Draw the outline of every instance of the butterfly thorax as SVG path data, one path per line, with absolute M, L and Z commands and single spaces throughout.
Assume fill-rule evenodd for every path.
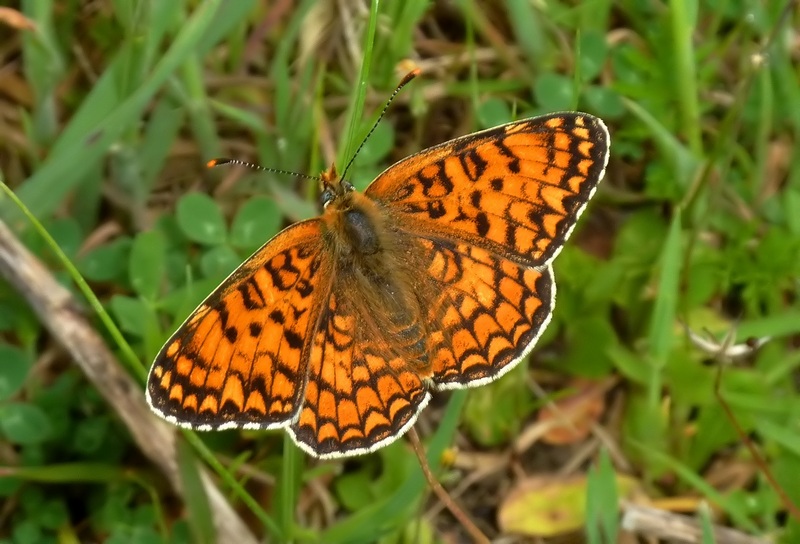
M 384 220 L 377 203 L 355 190 L 354 186 L 338 176 L 333 166 L 321 175 L 322 191 L 320 197 L 320 202 L 324 210 L 323 217 L 327 241 L 332 247 L 339 258 L 373 261 L 379 262 L 381 258 L 379 254 L 385 249 Z

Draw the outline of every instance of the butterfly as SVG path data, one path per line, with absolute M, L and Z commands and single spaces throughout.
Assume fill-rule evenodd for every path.
M 368 453 L 395 441 L 410 428 L 435 391 L 483 385 L 502 376 L 527 356 L 551 319 L 556 293 L 552 265 L 602 178 L 609 158 L 610 134 L 601 119 L 585 113 L 566 112 L 525 119 L 454 139 L 410 156 L 385 170 L 361 194 L 332 167 L 320 176 L 322 215 L 287 227 L 261 247 L 212 292 L 169 339 L 155 359 L 147 382 L 147 400 L 153 411 L 173 424 L 197 430 L 285 428 L 299 447 L 313 457 L 334 458 Z

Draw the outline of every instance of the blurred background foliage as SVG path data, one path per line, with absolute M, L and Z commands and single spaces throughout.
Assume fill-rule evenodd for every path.
M 617 534 L 616 498 L 703 517 L 747 533 L 797 542 L 800 534 L 713 393 L 723 337 L 735 329 L 740 357 L 722 373 L 720 391 L 792 500 L 800 502 L 800 398 L 798 394 L 800 311 L 796 304 L 800 266 L 800 18 L 796 4 L 753 0 L 595 1 L 460 0 L 369 3 L 365 1 L 25 0 L 0 3 L 0 178 L 17 193 L 80 270 L 141 359 L 140 376 L 170 333 L 218 282 L 283 226 L 316 214 L 316 184 L 297 178 L 229 167 L 206 170 L 206 160 L 223 155 L 314 176 L 333 162 L 346 164 L 412 60 L 423 73 L 400 94 L 357 157 L 350 177 L 359 190 L 391 162 L 444 140 L 504 122 L 553 111 L 579 109 L 604 118 L 613 137 L 606 179 L 555 265 L 559 297 L 553 321 L 529 359 L 503 379 L 465 394 L 439 394 L 416 425 L 424 437 L 439 436 L 444 456 L 439 478 L 488 535 L 608 542 L 631 537 Z M 9 285 L 0 281 L 0 542 L 191 542 L 196 534 L 177 499 L 133 446 L 125 428 Z M 280 524 L 279 540 L 334 542 L 446 542 L 465 538 L 460 526 L 428 496 L 413 453 L 404 440 L 361 459 L 322 463 L 307 459 L 293 472 L 282 468 L 288 446 L 281 432 L 225 432 L 201 435 L 225 466 Z M 71 290 L 75 290 L 53 252 L 8 199 L 0 200 L 0 216 Z M 294 504 L 283 503 L 275 481 L 296 491 Z M 436 434 L 444 418 L 455 437 Z M 253 520 L 256 535 L 268 529 Z

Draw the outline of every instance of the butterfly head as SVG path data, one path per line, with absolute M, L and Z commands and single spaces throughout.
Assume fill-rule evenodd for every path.
M 320 199 L 320 203 L 323 209 L 327 209 L 329 205 L 339 201 L 348 194 L 356 190 L 353 185 L 347 181 L 342 179 L 337 172 L 334 164 L 328 170 L 323 172 L 320 176 L 320 184 L 321 188 Z

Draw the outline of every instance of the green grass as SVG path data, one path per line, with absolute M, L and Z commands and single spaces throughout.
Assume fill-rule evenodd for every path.
M 315 2 L 138 1 L 52 3 L 29 0 L 20 5 L 37 31 L 3 30 L 16 37 L 4 51 L 8 87 L 0 149 L 0 179 L 10 187 L 51 236 L 65 257 L 61 259 L 10 198 L 0 197 L 0 218 L 85 303 L 63 259 L 71 261 L 96 295 L 97 326 L 139 383 L 166 338 L 223 277 L 286 224 L 317 214 L 315 183 L 267 173 L 203 168 L 209 158 L 228 156 L 314 176 L 334 162 L 342 170 L 402 75 L 398 63 L 412 57 L 426 70 L 399 95 L 348 174 L 360 190 L 392 161 L 449 138 L 519 118 L 562 109 L 584 110 L 604 118 L 612 132 L 611 159 L 605 181 L 555 265 L 559 297 L 553 321 L 529 361 L 507 377 L 477 390 L 439 395 L 417 424 L 441 480 L 490 537 L 505 537 L 494 513 L 539 504 L 540 488 L 523 474 L 555 476 L 582 445 L 592 453 L 569 474 L 586 487 L 587 503 L 561 510 L 591 542 L 612 542 L 620 529 L 611 502 L 623 495 L 620 477 L 626 474 L 656 506 L 671 498 L 692 505 L 710 543 L 709 520 L 755 535 L 777 534 L 784 543 L 798 539 L 800 524 L 788 516 L 714 397 L 715 357 L 691 345 L 680 323 L 723 337 L 734 326 L 739 338 L 771 336 L 770 342 L 722 374 L 721 392 L 791 498 L 800 504 L 798 357 L 800 246 L 800 73 L 790 31 L 800 26 L 798 14 L 778 2 L 508 2 L 460 1 L 433 8 L 423 1 L 377 3 L 344 16 Z M 194 542 L 207 538 L 209 517 L 192 464 L 197 457 L 211 461 L 221 486 L 257 535 L 301 542 L 435 542 L 466 537 L 446 511 L 428 519 L 431 498 L 414 455 L 404 440 L 363 458 L 322 463 L 308 459 L 280 432 L 224 432 L 188 435 L 180 453 L 189 501 L 178 500 L 133 446 L 127 430 L 9 285 L 0 284 L 0 542 Z M 535 444 L 514 456 L 505 455 L 537 422 L 537 408 L 582 390 L 582 380 L 601 381 L 614 378 L 597 419 L 611 443 L 590 448 L 594 435 L 568 446 Z M 550 398 L 536 398 L 529 381 L 541 382 Z M 444 462 L 455 443 L 459 451 L 455 465 Z M 481 477 L 478 470 L 496 461 L 497 469 Z M 546 533 L 547 527 L 534 526 L 529 536 Z

